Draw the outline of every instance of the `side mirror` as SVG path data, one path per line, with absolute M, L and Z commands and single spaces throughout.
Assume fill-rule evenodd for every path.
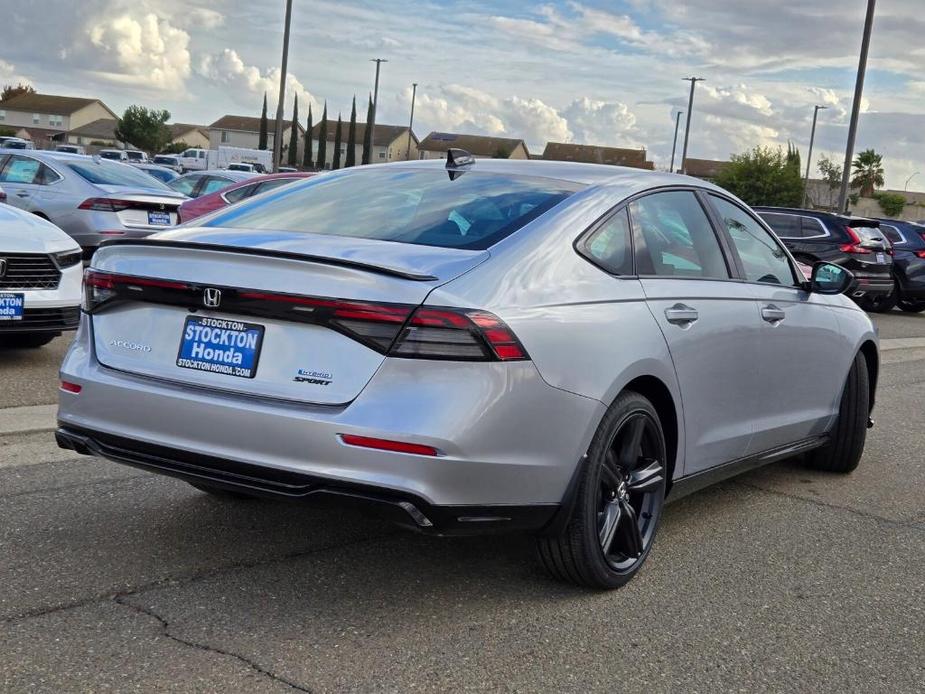
M 816 293 L 830 295 L 839 294 L 847 291 L 854 282 L 853 274 L 841 266 L 825 262 L 818 262 L 813 265 L 811 277 L 809 283 L 809 291 Z

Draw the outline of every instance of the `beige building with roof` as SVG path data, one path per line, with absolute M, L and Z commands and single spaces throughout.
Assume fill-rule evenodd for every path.
M 260 117 L 225 115 L 213 123 L 208 128 L 208 148 L 216 149 L 220 146 L 230 146 L 257 149 L 259 144 Z M 282 143 L 284 149 L 288 147 L 291 134 L 291 120 L 283 121 Z M 276 119 L 268 119 L 268 149 L 272 150 L 274 146 Z M 301 148 L 305 130 L 301 124 L 297 124 L 297 128 L 299 140 L 298 146 Z M 298 157 L 301 161 L 301 149 Z
M 529 159 L 530 155 L 525 142 L 521 139 L 451 133 L 431 132 L 419 145 L 420 159 L 445 159 L 447 150 L 451 148 L 457 148 L 465 150 L 477 158 L 492 158 Z
M 23 136 L 33 140 L 36 147 L 47 147 L 54 143 L 65 141 L 67 133 L 98 120 L 115 119 L 117 115 L 98 99 L 31 93 L 24 93 L 0 102 L 0 126 L 7 126 L 23 132 Z
M 382 163 L 419 158 L 419 140 L 408 127 L 384 124 L 375 124 L 370 163 Z M 329 119 L 327 124 L 326 151 L 326 159 L 323 168 L 315 161 L 316 168 L 330 169 L 333 164 L 334 150 L 337 122 Z M 363 144 L 366 132 L 366 123 L 356 123 L 356 134 L 355 160 L 358 165 L 362 162 Z M 350 121 L 342 121 L 341 166 L 345 164 Z M 318 156 L 318 143 L 321 126 L 320 122 L 314 125 L 312 131 L 312 146 L 313 160 Z
M 193 148 L 208 149 L 210 146 L 210 138 L 208 126 L 179 123 L 168 124 L 171 136 L 170 144 L 184 143 L 189 147 Z
M 654 170 L 654 163 L 647 160 L 645 148 L 634 149 L 567 143 L 548 142 L 541 158 L 546 160 L 579 162 L 631 167 L 650 170 Z

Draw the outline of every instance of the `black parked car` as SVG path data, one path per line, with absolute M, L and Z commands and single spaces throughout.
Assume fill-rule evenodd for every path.
M 877 311 L 890 310 L 895 288 L 892 274 L 893 252 L 889 242 L 880 231 L 878 220 L 804 209 L 767 207 L 754 207 L 754 209 L 775 232 L 799 262 L 812 266 L 815 262 L 824 261 L 840 265 L 851 271 L 857 280 L 857 286 L 851 295 L 864 309 Z
M 880 219 L 880 229 L 892 245 L 894 251 L 893 274 L 897 289 L 892 298 L 892 303 L 887 302 L 890 308 L 894 305 L 907 312 L 922 312 L 925 308 L 925 226 L 917 223 L 886 219 Z

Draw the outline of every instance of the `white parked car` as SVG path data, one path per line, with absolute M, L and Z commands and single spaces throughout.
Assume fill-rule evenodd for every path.
M 55 147 L 55 151 L 60 152 L 74 154 L 85 155 L 86 153 L 85 149 L 82 145 L 68 144 L 60 144 Z
M 149 159 L 147 153 L 143 151 L 139 150 L 124 150 L 128 161 L 132 163 L 148 163 Z
M 53 224 L 37 216 L 4 204 L 0 204 L 0 347 L 36 348 L 48 343 L 64 331 L 76 329 L 78 323 L 82 273 L 81 250 L 75 241 Z
M 128 161 L 128 156 L 125 150 L 117 149 L 102 149 L 97 153 L 100 158 L 109 160 L 123 162 Z

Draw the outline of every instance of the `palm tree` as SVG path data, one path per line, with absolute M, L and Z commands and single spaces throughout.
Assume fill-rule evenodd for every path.
M 854 173 L 851 185 L 860 187 L 860 196 L 865 197 L 872 197 L 875 189 L 884 186 L 884 170 L 882 164 L 882 155 L 876 153 L 874 149 L 868 149 L 859 153 L 853 162 Z

